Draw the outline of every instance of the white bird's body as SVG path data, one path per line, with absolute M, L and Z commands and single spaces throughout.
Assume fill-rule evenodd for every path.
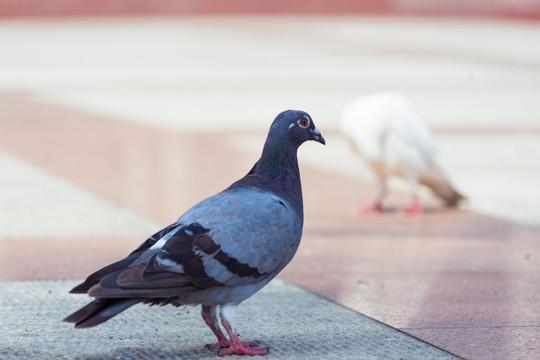
M 370 211 L 378 211 L 382 210 L 382 203 L 387 191 L 387 177 L 392 175 L 404 178 L 410 182 L 413 199 L 413 204 L 405 212 L 414 213 L 422 211 L 418 198 L 418 183 L 428 187 L 449 206 L 455 206 L 463 197 L 455 188 L 437 152 L 434 139 L 429 129 L 418 114 L 402 95 L 391 92 L 360 97 L 346 106 L 343 111 L 341 121 L 341 129 L 353 147 L 366 161 L 375 174 L 379 183 L 379 193 Z

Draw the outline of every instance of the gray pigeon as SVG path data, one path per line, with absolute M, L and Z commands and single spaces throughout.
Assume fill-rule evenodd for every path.
M 102 323 L 138 303 L 181 306 L 189 304 L 202 305 L 202 317 L 217 338 L 217 343 L 206 345 L 210 349 L 222 348 L 218 355 L 230 354 L 263 355 L 269 353 L 267 348 L 258 346 L 256 341 L 240 341 L 234 326 L 235 311 L 238 305 L 266 285 L 292 260 L 300 242 L 303 224 L 303 204 L 297 156 L 297 148 L 308 139 L 325 144 L 324 139 L 308 114 L 302 111 L 288 110 L 279 114 L 271 125 L 261 156 L 248 174 L 221 192 L 198 203 L 181 216 L 177 221 L 150 237 L 128 256 L 92 274 L 81 284 L 72 289 L 70 293 L 86 293 L 96 299 L 63 320 L 75 323 L 76 328 L 92 327 Z M 220 322 L 228 334 L 228 339 L 221 330 Z

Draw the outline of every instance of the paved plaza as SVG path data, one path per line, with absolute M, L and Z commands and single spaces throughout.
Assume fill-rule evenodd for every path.
M 305 223 L 303 240 L 295 258 L 274 283 L 239 307 L 239 330 L 244 337 L 256 336 L 272 349 L 269 358 L 410 359 L 539 359 L 540 315 L 537 296 L 540 292 L 540 69 L 540 23 L 507 19 L 348 16 L 247 16 L 201 16 L 1 19 L 0 24 L 0 303 L 0 358 L 213 358 L 202 346 L 213 339 L 195 309 L 134 307 L 102 326 L 81 332 L 60 321 L 88 299 L 84 296 L 66 294 L 74 283 L 99 268 L 126 255 L 152 233 L 176 219 L 194 203 L 223 189 L 248 171 L 259 156 L 269 124 L 280 111 L 291 108 L 308 111 L 327 140 L 327 146 L 304 144 L 299 153 L 304 195 Z M 411 218 L 400 216 L 398 210 L 410 201 L 405 183 L 392 181 L 387 211 L 379 215 L 352 217 L 350 208 L 373 200 L 377 188 L 369 171 L 356 158 L 337 129 L 342 106 L 359 95 L 389 90 L 404 94 L 431 127 L 441 155 L 460 190 L 469 198 L 459 209 L 446 209 L 427 192 L 422 193 L 425 214 Z

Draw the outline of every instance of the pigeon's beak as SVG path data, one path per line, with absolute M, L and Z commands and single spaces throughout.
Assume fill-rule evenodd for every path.
M 316 127 L 311 130 L 312 137 L 313 139 L 314 140 L 324 145 L 326 145 L 325 139 L 323 137 L 320 131 L 317 127 Z

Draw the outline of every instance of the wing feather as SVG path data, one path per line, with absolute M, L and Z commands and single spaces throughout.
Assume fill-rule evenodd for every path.
M 179 226 L 179 223 L 173 223 L 153 235 L 140 245 L 137 249 L 130 253 L 127 257 L 105 267 L 89 275 L 85 281 L 72 289 L 69 293 L 85 293 L 92 287 L 100 282 L 107 275 L 130 266 L 137 258 L 156 243 L 160 239 Z
M 93 284 L 88 293 L 97 297 L 137 297 L 142 299 L 176 297 L 206 289 L 220 287 L 231 287 L 250 284 L 276 275 L 292 258 L 298 246 L 302 223 L 300 218 L 285 201 L 272 194 L 246 189 L 235 191 L 229 191 L 227 195 L 218 194 L 213 201 L 206 200 L 206 204 L 198 205 L 184 215 L 177 223 L 170 226 L 149 239 L 127 258 L 121 265 L 113 267 Z M 238 216 L 246 212 L 251 216 Z M 196 215 L 196 220 L 189 217 Z

